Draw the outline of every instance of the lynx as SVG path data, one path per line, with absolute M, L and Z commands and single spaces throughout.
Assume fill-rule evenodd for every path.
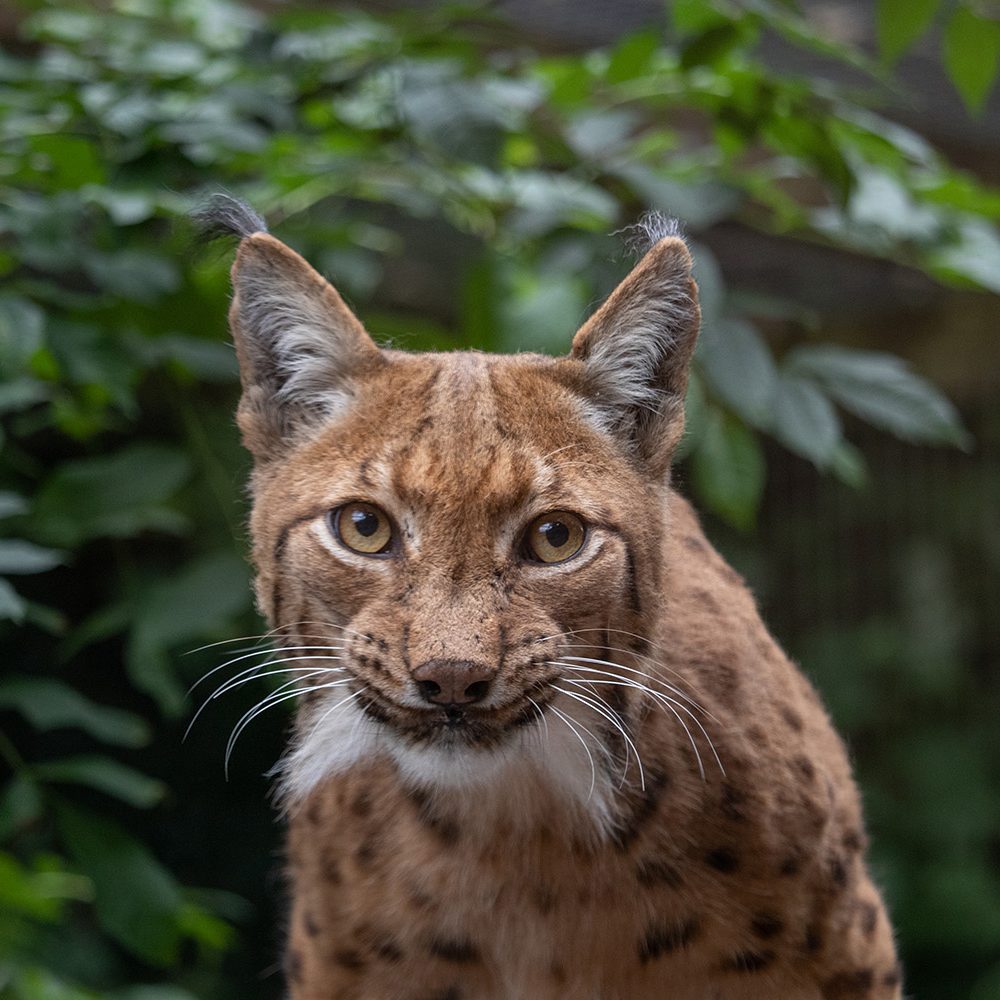
M 237 422 L 254 459 L 251 525 L 258 605 L 281 640 L 299 704 L 293 739 L 281 767 L 291 901 L 285 971 L 292 1000 L 888 1000 L 901 996 L 901 976 L 886 910 L 867 872 L 859 800 L 844 747 L 811 685 L 771 639 L 741 578 L 709 545 L 690 506 L 670 485 L 670 460 L 683 432 L 685 388 L 700 317 L 689 252 L 674 226 L 654 217 L 645 255 L 575 336 L 567 356 L 408 353 L 377 346 L 334 288 L 240 203 L 219 201 L 215 222 L 239 236 L 230 321 L 243 379 Z

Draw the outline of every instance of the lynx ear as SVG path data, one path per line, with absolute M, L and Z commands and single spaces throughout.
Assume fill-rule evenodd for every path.
M 231 273 L 235 293 L 229 317 L 240 366 L 243 393 L 237 417 L 245 443 L 257 459 L 267 459 L 283 445 L 344 410 L 350 403 L 352 378 L 384 361 L 382 354 L 336 290 L 298 254 L 266 232 L 255 232 L 243 238 Z
M 659 237 L 632 271 L 574 337 L 570 356 L 583 363 L 585 389 L 604 425 L 658 479 L 665 475 L 684 426 L 684 402 L 689 367 L 700 324 L 697 288 L 691 276 L 692 260 L 684 242 L 676 233 L 676 226 L 658 220 L 647 224 L 647 234 Z

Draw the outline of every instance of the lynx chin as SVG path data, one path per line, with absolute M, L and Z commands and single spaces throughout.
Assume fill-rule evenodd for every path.
M 664 219 L 646 220 L 646 251 L 629 275 L 574 336 L 567 356 L 408 353 L 378 347 L 335 289 L 239 202 L 220 197 L 206 213 L 210 222 L 239 236 L 230 322 L 243 378 L 238 423 L 253 458 L 251 523 L 258 603 L 277 637 L 288 696 L 299 700 L 294 734 L 279 773 L 289 824 L 287 852 L 291 902 L 285 971 L 292 1000 L 890 1000 L 901 997 L 901 975 L 886 911 L 866 868 L 864 823 L 846 752 L 813 688 L 770 637 L 743 582 L 708 543 L 690 506 L 670 485 L 671 456 L 682 435 L 688 370 L 699 327 L 697 292 L 685 243 Z

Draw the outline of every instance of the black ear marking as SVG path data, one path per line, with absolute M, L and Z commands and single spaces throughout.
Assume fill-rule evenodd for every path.
M 224 191 L 212 193 L 204 202 L 191 212 L 191 217 L 197 228 L 202 239 L 206 241 L 224 237 L 234 237 L 245 238 L 256 233 L 268 233 L 267 223 L 249 204 Z

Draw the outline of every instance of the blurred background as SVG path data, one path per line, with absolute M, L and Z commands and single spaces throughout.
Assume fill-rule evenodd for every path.
M 111 0 L 86 4 L 5 4 L 0 16 L 0 998 L 15 1000 L 224 1000 L 281 996 L 281 831 L 264 774 L 280 754 L 289 716 L 280 705 L 258 717 L 238 742 L 226 779 L 222 760 L 230 730 L 269 688 L 242 686 L 211 702 L 184 743 L 184 729 L 215 684 L 187 687 L 247 642 L 197 649 L 264 631 L 251 606 L 243 486 L 247 468 L 232 419 L 238 382 L 225 327 L 230 247 L 199 247 L 184 216 L 206 193 L 224 188 L 248 199 L 343 292 L 375 334 L 405 348 L 565 351 L 573 331 L 630 266 L 618 231 L 652 207 L 680 217 L 693 244 L 705 318 L 677 483 L 704 511 L 709 534 L 752 584 L 772 629 L 820 688 L 855 757 L 874 842 L 873 866 L 893 908 L 911 996 L 926 1000 L 1000 999 L 1000 338 L 1000 98 L 1000 10 L 994 0 L 676 0 L 510 0 L 483 5 Z

